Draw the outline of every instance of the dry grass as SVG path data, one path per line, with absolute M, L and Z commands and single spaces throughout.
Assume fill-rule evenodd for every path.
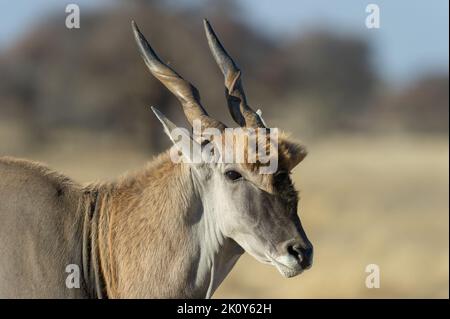
M 350 298 L 444 297 L 448 299 L 449 279 L 449 203 L 448 138 L 404 137 L 355 138 L 341 136 L 308 145 L 310 154 L 295 174 L 296 183 L 301 192 L 301 215 L 304 226 L 315 247 L 315 263 L 312 269 L 293 279 L 285 279 L 272 267 L 260 264 L 247 255 L 243 257 L 216 293 L 214 297 L 299 298 Z M 129 147 L 126 140 L 121 140 L 96 137 L 94 144 L 92 137 L 69 134 L 58 138 L 70 142 L 62 146 L 56 140 L 53 147 L 41 148 L 31 153 L 26 151 L 17 152 L 23 156 L 43 161 L 80 181 L 110 177 L 141 166 L 150 156 L 138 149 Z M 381 271 L 381 289 L 367 289 L 365 285 L 365 266 L 372 263 L 379 264 Z M 0 146 L 0 155 L 6 151 Z

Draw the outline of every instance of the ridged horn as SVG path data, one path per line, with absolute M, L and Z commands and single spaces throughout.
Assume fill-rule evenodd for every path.
M 166 64 L 162 62 L 143 35 L 140 31 L 136 23 L 132 20 L 132 27 L 135 39 L 137 43 L 141 55 L 146 65 L 152 74 L 170 91 L 175 95 L 180 102 L 188 122 L 193 126 L 193 121 L 197 119 L 201 120 L 202 128 L 213 127 L 223 130 L 225 128 L 224 124 L 210 117 L 200 103 L 200 96 L 198 90 L 190 83 L 184 79 L 175 71 Z
M 229 110 L 233 118 L 240 126 L 251 127 L 259 127 L 264 128 L 265 126 L 259 115 L 248 105 L 242 83 L 241 78 L 241 72 L 224 48 L 217 37 L 208 20 L 204 19 L 204 25 L 209 47 L 215 60 L 222 72 L 224 76 L 226 90 L 225 91 Z

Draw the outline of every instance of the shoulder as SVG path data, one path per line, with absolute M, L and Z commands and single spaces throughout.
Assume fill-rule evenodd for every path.
M 0 157 L 0 177 L 5 183 L 8 182 L 31 184 L 40 184 L 40 186 L 47 185 L 52 187 L 78 187 L 78 184 L 68 177 L 49 168 L 45 165 L 41 163 L 33 161 L 11 157 Z

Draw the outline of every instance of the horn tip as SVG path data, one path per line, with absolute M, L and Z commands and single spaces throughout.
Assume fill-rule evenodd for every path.
M 137 24 L 135 21 L 136 20 L 131 20 L 131 25 L 133 32 L 135 36 L 139 36 L 141 33 Z
M 136 22 L 134 21 L 136 20 L 131 20 L 131 24 L 133 32 L 134 33 L 136 37 L 143 37 L 143 36 Z
M 208 19 L 206 18 L 204 18 L 203 21 L 204 26 L 205 30 L 209 33 L 210 32 L 212 28 Z

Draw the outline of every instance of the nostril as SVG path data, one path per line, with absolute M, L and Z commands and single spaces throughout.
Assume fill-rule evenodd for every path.
M 301 247 L 298 245 L 289 245 L 287 248 L 288 253 L 293 256 L 298 260 L 300 261 L 304 258 L 302 258 L 302 254 Z
M 287 253 L 291 256 L 295 258 L 300 266 L 304 269 L 308 269 L 312 266 L 313 254 L 313 249 L 312 245 L 308 243 L 304 243 L 303 241 L 291 241 L 284 244 L 284 248 Z

